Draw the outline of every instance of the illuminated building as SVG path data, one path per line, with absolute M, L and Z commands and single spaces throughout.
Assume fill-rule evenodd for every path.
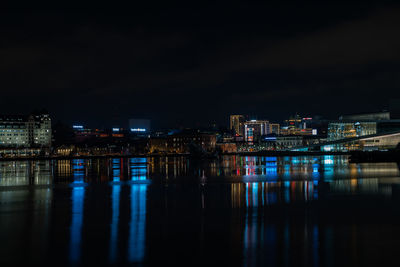
M 390 113 L 385 111 L 386 112 L 373 113 L 369 113 L 350 115 L 346 115 L 340 116 L 338 121 L 333 121 L 329 123 L 328 128 L 328 140 L 332 141 L 347 138 L 351 138 L 383 133 L 391 132 L 395 131 L 400 130 L 400 120 L 390 120 Z
M 287 120 L 285 120 L 286 125 L 288 129 L 296 129 L 301 128 L 302 119 L 301 118 L 297 113 L 294 117 L 291 117 Z
M 217 144 L 218 149 L 223 153 L 236 153 L 237 151 L 237 144 L 235 143 L 221 143 Z
M 261 140 L 261 136 L 269 134 L 270 127 L 269 126 L 269 121 L 265 120 L 249 120 L 251 121 L 246 121 L 244 124 L 244 131 L 245 141 L 249 142 L 253 142 Z
M 286 127 L 284 127 L 280 129 L 280 134 L 283 135 L 302 135 L 300 136 L 307 135 L 317 135 L 317 129 L 307 128 L 303 129 L 297 128 L 293 128 L 289 129 Z
M 267 132 L 278 135 L 280 134 L 280 124 L 276 123 L 269 123 L 269 131 Z
M 151 124 L 150 120 L 144 119 L 130 119 L 129 122 L 129 128 L 132 133 L 143 134 L 147 134 L 149 133 L 151 129 L 150 128 Z
M 79 143 L 87 142 L 88 141 L 96 137 L 104 137 L 101 135 L 105 134 L 101 131 L 100 131 L 97 129 L 94 130 L 86 128 L 82 125 L 73 125 L 72 128 L 74 132 L 74 142 Z
M 280 130 L 280 134 L 283 135 L 315 135 L 317 134 L 316 129 L 311 128 L 311 123 L 313 119 L 310 117 L 301 118 L 297 113 L 295 116 L 287 120 L 285 120 L 286 126 L 282 127 Z
M 303 137 L 301 136 L 283 136 L 285 135 L 279 136 L 274 135 L 270 135 L 265 137 L 264 137 L 262 141 L 266 144 L 268 150 L 269 149 L 284 150 L 302 146 L 303 144 Z
M 54 150 L 54 154 L 61 156 L 70 156 L 72 153 L 74 149 L 74 147 L 73 146 L 69 146 L 63 145 L 59 147 L 58 147 Z
M 150 149 L 150 153 L 190 153 L 190 146 L 195 146 L 203 150 L 208 152 L 215 151 L 216 143 L 216 135 L 214 134 L 203 133 L 191 132 L 186 132 L 180 133 L 159 138 L 151 138 L 149 145 Z
M 377 122 L 347 122 L 341 121 L 339 122 L 333 122 L 329 123 L 328 128 L 328 140 L 337 140 L 346 138 L 350 138 L 363 136 L 367 135 L 376 134 L 377 132 Z
M 0 147 L 15 147 L 19 148 L 42 147 L 50 147 L 51 145 L 52 134 L 51 129 L 51 120 L 48 114 L 42 113 L 44 114 L 32 114 L 28 116 L 0 116 Z
M 276 139 L 276 145 L 278 149 L 290 149 L 290 148 L 302 146 L 303 142 L 303 138 L 300 136 L 278 136 Z
M 243 115 L 230 115 L 230 129 L 233 130 L 235 135 L 243 136 L 244 134 L 243 132 L 244 128 L 245 116 Z
M 328 152 L 333 151 L 351 151 L 360 150 L 364 151 L 381 150 L 394 149 L 400 142 L 400 131 L 394 131 L 396 132 L 391 132 L 374 134 L 347 138 L 335 140 L 329 140 L 326 142 L 317 144 L 313 144 L 306 147 L 295 149 L 298 151 L 324 151 Z

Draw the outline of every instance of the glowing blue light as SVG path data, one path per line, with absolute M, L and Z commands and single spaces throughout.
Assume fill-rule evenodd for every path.
M 147 158 L 131 158 L 130 161 L 130 163 L 135 163 L 133 164 L 137 163 L 135 164 L 140 163 L 145 163 L 147 162 Z
M 72 203 L 72 217 L 70 231 L 70 258 L 71 262 L 78 262 L 80 258 L 81 250 L 81 240 L 83 220 L 84 199 L 84 195 L 85 191 L 84 187 L 74 187 L 72 190 L 72 197 L 71 195 Z
M 70 247 L 69 254 L 71 262 L 78 262 L 80 258 L 81 252 L 82 224 L 83 225 L 84 199 L 85 190 L 84 185 L 84 169 L 83 165 L 84 161 L 81 159 L 76 159 L 72 161 L 73 167 L 73 176 L 74 180 L 73 182 L 74 186 L 72 190 L 71 201 L 72 199 L 72 217 L 70 231 Z
M 323 160 L 324 166 L 324 176 L 327 181 L 329 181 L 333 178 L 334 172 L 334 159 L 332 155 L 326 155 Z
M 324 160 L 323 161 L 325 165 L 332 165 L 334 164 L 334 160 L 332 156 L 324 156 Z
M 143 157 L 144 158 L 131 158 L 130 161 L 131 167 L 130 165 L 131 175 L 131 180 L 134 181 L 143 181 L 147 180 L 147 158 Z
M 246 183 L 246 207 L 249 207 L 248 190 L 249 192 L 249 183 Z
M 118 128 L 112 128 L 112 131 L 115 132 L 119 132 L 121 130 Z
M 300 160 L 298 157 L 293 157 L 291 161 L 293 165 L 294 164 L 300 164 L 301 161 Z
M 83 129 L 83 126 L 81 125 L 73 125 L 73 127 L 72 125 L 73 129 Z
M 312 176 L 313 180 L 319 179 L 320 175 L 319 170 L 319 164 L 315 163 L 313 165 L 312 163 L 313 173 L 312 171 Z
M 252 188 L 253 202 L 252 200 L 253 204 L 253 207 L 257 207 L 258 205 L 258 183 L 254 182 L 253 184 L 252 182 Z
M 143 260 L 145 252 L 145 245 L 146 211 L 146 203 L 147 185 L 139 184 L 141 185 L 133 185 L 131 188 L 131 219 L 129 227 L 128 252 L 127 258 L 129 262 L 139 262 Z

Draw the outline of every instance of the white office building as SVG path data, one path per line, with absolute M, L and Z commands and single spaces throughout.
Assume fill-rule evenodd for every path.
M 52 134 L 51 131 L 51 120 L 48 114 L 32 114 L 28 116 L 14 116 L 0 115 L 0 147 L 30 148 L 35 147 L 50 147 L 51 145 Z

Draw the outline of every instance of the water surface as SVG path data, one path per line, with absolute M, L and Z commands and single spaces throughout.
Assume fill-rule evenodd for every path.
M 148 158 L 40 161 L 18 161 L 0 162 L 0 262 L 2 266 L 26 264 L 68 266 L 93 264 L 102 265 L 176 265 L 291 266 L 396 266 L 400 248 L 400 172 L 396 163 L 377 163 L 349 164 L 346 156 L 292 157 L 254 157 L 228 156 L 218 160 L 197 161 L 182 157 Z

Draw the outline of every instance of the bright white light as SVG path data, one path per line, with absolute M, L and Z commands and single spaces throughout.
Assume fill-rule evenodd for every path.
M 118 128 L 112 128 L 112 131 L 115 132 L 119 132 L 121 130 Z
M 134 132 L 146 132 L 146 129 L 142 128 L 131 128 L 131 131 Z
M 323 146 L 323 151 L 324 151 L 328 152 L 333 150 L 333 147 L 328 145 L 329 146 Z
M 73 125 L 73 129 L 83 129 L 83 126 L 79 125 Z

